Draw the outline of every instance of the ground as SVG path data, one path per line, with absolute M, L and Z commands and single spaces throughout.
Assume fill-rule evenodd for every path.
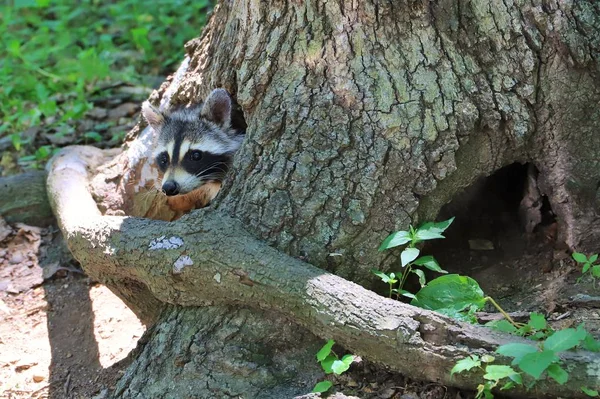
M 0 248 L 0 398 L 90 398 L 113 385 L 127 363 L 117 363 L 132 350 L 145 330 L 134 314 L 113 294 L 105 287 L 91 281 L 69 263 L 56 264 L 56 252 L 48 250 L 50 246 L 57 246 L 55 234 L 49 231 L 17 224 L 9 233 Z
M 69 255 L 56 228 L 41 229 L 20 224 L 11 226 L 0 221 L 0 398 L 101 398 L 103 391 L 112 387 L 128 363 L 126 357 L 143 333 L 144 328 L 132 312 L 106 288 L 83 275 Z M 492 295 L 510 312 L 537 310 L 545 313 L 556 327 L 564 328 L 585 321 L 588 330 L 598 336 L 600 324 L 597 289 L 594 281 L 587 279 L 577 282 L 580 275 L 579 266 L 547 243 L 546 229 L 529 239 L 506 226 L 506 231 L 493 237 L 485 236 L 485 230 L 473 229 L 466 231 L 464 225 L 456 224 L 455 239 L 448 239 L 445 247 L 429 247 L 451 272 L 469 273 L 477 279 L 486 292 Z M 432 383 L 411 381 L 393 373 L 382 371 L 366 361 L 361 361 L 335 380 L 335 388 L 350 397 L 388 399 L 413 399 L 472 398 L 474 394 Z M 475 248 L 469 247 L 468 239 L 480 239 Z
M 56 228 L 41 229 L 23 225 L 8 226 L 0 220 L 0 398 L 44 398 L 61 399 L 102 397 L 102 392 L 112 387 L 128 363 L 126 357 L 143 334 L 144 328 L 130 310 L 105 287 L 89 280 L 70 257 Z M 527 316 L 527 312 L 536 311 L 544 313 L 555 328 L 564 328 L 585 322 L 586 328 L 596 336 L 600 335 L 600 300 L 598 284 L 589 278 L 581 279 L 581 268 L 571 259 L 569 249 L 561 245 L 556 223 L 546 203 L 543 222 L 530 234 L 525 234 L 518 220 L 518 207 L 522 192 L 518 182 L 524 179 L 525 166 L 516 165 L 468 189 L 441 211 L 439 221 L 454 215 L 456 220 L 446 233 L 447 239 L 426 245 L 422 253 L 435 255 L 442 266 L 450 272 L 469 275 L 477 280 L 483 289 L 517 318 Z M 414 399 L 471 398 L 473 394 L 432 383 L 411 381 L 362 361 L 334 381 L 336 389 L 350 396 L 378 399 Z M 95 102 L 96 106 L 76 128 L 82 131 L 92 126 L 102 135 L 101 147 L 110 147 L 116 134 L 127 132 L 136 120 L 141 100 L 148 94 L 146 89 L 118 86 L 104 92 Z M 56 138 L 52 132 L 38 129 L 31 132 L 34 147 Z M 5 147 L 11 144 L 0 140 L 0 151 L 4 150 L 3 166 L 11 165 L 14 172 L 21 171 L 24 165 L 10 160 L 12 156 Z M 83 142 L 76 140 L 65 144 Z M 481 318 L 491 317 L 481 313 Z

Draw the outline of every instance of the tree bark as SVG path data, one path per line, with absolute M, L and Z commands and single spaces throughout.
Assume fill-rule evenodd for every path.
M 185 389 L 189 372 L 202 374 L 200 385 L 215 383 L 213 374 L 204 375 L 195 365 L 203 355 L 189 350 L 193 342 L 204 342 L 207 331 L 231 330 L 229 324 L 218 319 L 204 328 L 191 321 L 215 319 L 214 313 L 222 312 L 223 319 L 249 317 L 253 325 L 261 324 L 255 319 L 263 317 L 264 334 L 273 334 L 273 327 L 283 324 L 280 314 L 318 336 L 332 338 L 353 352 L 409 376 L 474 389 L 481 381 L 472 375 L 458 375 L 451 377 L 449 372 L 457 360 L 473 354 L 492 354 L 497 345 L 518 341 L 517 337 L 500 335 L 480 326 L 465 325 L 436 313 L 384 298 L 349 281 L 282 253 L 251 236 L 237 220 L 216 212 L 198 211 L 173 223 L 126 217 L 100 215 L 86 187 L 87 171 L 94 170 L 103 157 L 102 151 L 89 147 L 73 147 L 62 152 L 49 165 L 48 191 L 60 226 L 75 257 L 84 265 L 94 265 L 85 269 L 92 277 L 117 288 L 117 293 L 132 305 L 133 310 L 150 312 L 153 308 L 140 307 L 149 298 L 176 305 L 210 307 L 190 311 L 173 308 L 165 312 L 150 335 L 151 343 L 137 359 L 115 397 L 134 397 L 141 392 L 171 392 L 171 374 L 179 375 L 177 389 Z M 560 386 L 550 380 L 536 383 L 537 395 L 563 395 L 578 396 L 580 386 L 593 386 L 597 383 L 600 355 L 591 353 L 566 353 L 563 358 L 569 362 L 571 378 L 568 384 Z M 314 335 L 307 339 L 305 332 L 291 329 L 288 336 L 282 333 L 281 340 L 296 342 L 299 334 L 313 354 L 317 345 Z M 150 374 L 138 375 L 155 355 L 160 354 L 172 364 L 157 363 Z M 288 360 L 297 367 L 310 363 L 310 356 L 295 357 L 295 347 Z M 269 315 L 240 316 L 236 311 L 241 308 L 261 309 Z M 315 378 L 316 369 L 305 374 L 297 374 L 290 386 Z M 147 288 L 143 295 L 130 295 L 126 288 L 131 284 Z M 251 383 L 235 370 L 232 375 L 240 386 Z M 256 396 L 249 391 L 248 397 L 277 397 L 283 387 L 277 386 L 271 396 Z M 244 334 L 243 345 L 252 345 L 254 337 Z M 227 387 L 222 393 L 229 390 L 229 376 L 217 379 Z M 265 395 L 267 381 L 255 387 Z M 175 369 L 189 364 L 190 369 L 181 373 Z M 527 393 L 521 388 L 510 392 L 515 395 Z M 260 344 L 255 354 L 265 355 Z M 225 362 L 229 359 L 222 354 L 217 361 Z M 290 389 L 289 379 L 279 380 L 279 385 L 285 381 Z
M 50 207 L 45 189 L 46 176 L 45 172 L 40 171 L 38 172 L 31 172 L 20 175 L 0 178 L 0 214 L 8 223 L 25 223 L 31 225 L 46 227 L 54 221 L 54 216 Z
M 158 320 L 158 330 L 167 332 L 181 310 L 175 307 L 158 316 L 159 302 L 191 306 L 226 305 L 274 310 L 321 337 L 333 337 L 349 349 L 413 377 L 473 388 L 477 381 L 467 376 L 449 377 L 449 369 L 456 359 L 472 352 L 485 353 L 506 339 L 474 327 L 464 326 L 440 316 L 381 298 L 346 279 L 368 286 L 373 282 L 369 269 L 388 267 L 396 256 L 375 251 L 383 238 L 391 231 L 435 217 L 442 206 L 478 178 L 514 162 L 533 162 L 539 171 L 538 183 L 557 216 L 561 237 L 573 248 L 590 251 L 600 237 L 594 226 L 598 219 L 600 136 L 596 132 L 600 95 L 598 75 L 600 8 L 594 1 L 561 2 L 536 0 L 532 2 L 443 1 L 399 1 L 281 2 L 220 2 L 202 36 L 186 45 L 187 57 L 179 71 L 150 98 L 164 107 L 202 100 L 214 86 L 225 87 L 239 104 L 248 126 L 247 137 L 222 192 L 210 209 L 191 213 L 174 224 L 122 217 L 128 215 L 167 220 L 179 217 L 153 189 L 157 172 L 151 161 L 152 132 L 139 124 L 122 154 L 106 163 L 99 153 L 84 156 L 99 159 L 91 185 L 95 203 L 86 192 L 88 177 L 60 181 L 62 165 L 73 174 L 72 162 L 56 159 L 48 183 L 51 201 L 69 245 L 88 273 L 112 287 L 147 320 Z M 541 382 L 538 394 L 577 396 L 581 385 L 597 383 L 598 357 L 590 354 L 573 354 L 574 378 L 564 387 Z M 149 337 L 149 351 L 163 338 L 157 333 Z M 90 213 L 82 214 L 68 204 L 83 204 Z M 238 317 L 231 308 L 220 307 L 222 314 Z M 104 216 L 91 212 L 97 202 Z M 206 309 L 197 309 L 199 319 L 204 320 Z

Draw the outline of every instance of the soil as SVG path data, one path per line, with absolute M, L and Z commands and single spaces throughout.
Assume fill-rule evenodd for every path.
M 83 398 L 88 399 L 113 386 L 127 365 L 127 361 L 121 362 L 134 347 L 144 331 L 144 327 L 130 310 L 104 286 L 91 281 L 80 272 L 65 253 L 60 240 L 52 229 L 43 230 L 25 225 L 17 225 L 11 228 L 0 222 L 0 232 L 10 230 L 7 237 L 0 245 L 0 333 L 0 397 L 13 399 L 22 398 Z

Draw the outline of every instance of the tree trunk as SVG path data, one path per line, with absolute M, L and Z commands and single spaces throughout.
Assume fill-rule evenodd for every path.
M 315 369 L 295 372 L 310 356 L 294 361 L 298 349 L 281 352 L 293 371 L 289 374 L 274 372 L 277 365 L 263 338 L 290 319 L 323 338 L 332 337 L 356 353 L 414 377 L 474 388 L 478 380 L 448 376 L 452 364 L 464 354 L 492 351 L 505 338 L 399 303 L 382 299 L 343 278 L 369 286 L 371 267 L 385 268 L 396 258 L 375 251 L 387 233 L 435 216 L 452 197 L 480 177 L 514 162 L 532 162 L 539 171 L 538 183 L 557 216 L 562 238 L 573 248 L 588 250 L 600 237 L 593 225 L 598 220 L 600 137 L 595 131 L 600 95 L 598 75 L 600 6 L 591 1 L 563 2 L 544 1 L 491 3 L 486 1 L 282 2 L 223 2 L 218 5 L 202 37 L 187 44 L 188 57 L 178 72 L 150 98 L 164 105 L 201 101 L 215 86 L 225 87 L 236 98 L 248 126 L 246 141 L 236 157 L 234 168 L 214 205 L 171 224 L 119 217 L 124 214 L 169 220 L 179 216 L 165 206 L 165 199 L 151 190 L 157 175 L 150 159 L 152 132 L 139 126 L 123 154 L 106 163 L 98 152 L 53 160 L 48 184 L 50 199 L 71 248 L 88 273 L 108 284 L 146 320 L 158 320 L 136 362 L 125 376 L 116 395 L 124 397 L 171 397 L 167 392 L 181 391 L 195 374 L 199 391 L 187 394 L 198 398 L 208 391 L 234 395 L 244 389 L 248 397 L 278 397 L 289 384 L 286 394 L 307 392 L 316 375 Z M 241 319 L 254 331 L 236 335 L 240 346 L 270 360 L 250 366 L 258 374 L 248 378 L 248 356 L 242 355 L 224 374 L 204 372 L 212 367 L 225 371 L 228 354 L 216 355 L 212 330 L 229 345 L 226 331 L 242 332 Z M 562 388 L 549 382 L 540 385 L 539 394 L 579 396 L 579 386 L 597 382 L 598 356 L 572 355 L 578 376 Z M 95 206 L 87 192 L 87 175 L 73 181 L 80 158 L 94 158 L 92 191 L 102 213 L 116 217 L 85 216 L 72 205 Z M 294 342 L 313 354 L 319 340 L 302 330 L 288 328 L 272 346 Z M 219 307 L 182 310 L 172 306 L 159 316 L 160 302 L 189 306 L 212 305 Z M 152 364 L 153 376 L 165 383 L 149 387 L 143 365 Z M 278 311 L 282 316 L 261 313 L 258 308 Z M 200 359 L 207 354 L 217 356 L 205 365 Z M 162 351 L 164 363 L 151 363 Z M 207 345 L 194 353 L 192 348 L 201 342 Z

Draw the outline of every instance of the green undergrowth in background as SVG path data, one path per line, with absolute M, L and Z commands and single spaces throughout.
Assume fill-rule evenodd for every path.
M 17 0 L 3 3 L 0 7 L 0 39 L 2 50 L 0 58 L 0 137 L 11 136 L 16 151 L 28 144 L 21 134 L 27 128 L 41 124 L 57 129 L 82 116 L 92 107 L 89 98 L 100 87 L 116 82 L 123 82 L 139 85 L 148 76 L 164 76 L 172 72 L 183 58 L 185 42 L 200 35 L 211 6 L 210 0 L 160 0 L 149 2 L 134 0 L 113 1 L 33 0 Z M 39 149 L 29 148 L 32 153 Z

